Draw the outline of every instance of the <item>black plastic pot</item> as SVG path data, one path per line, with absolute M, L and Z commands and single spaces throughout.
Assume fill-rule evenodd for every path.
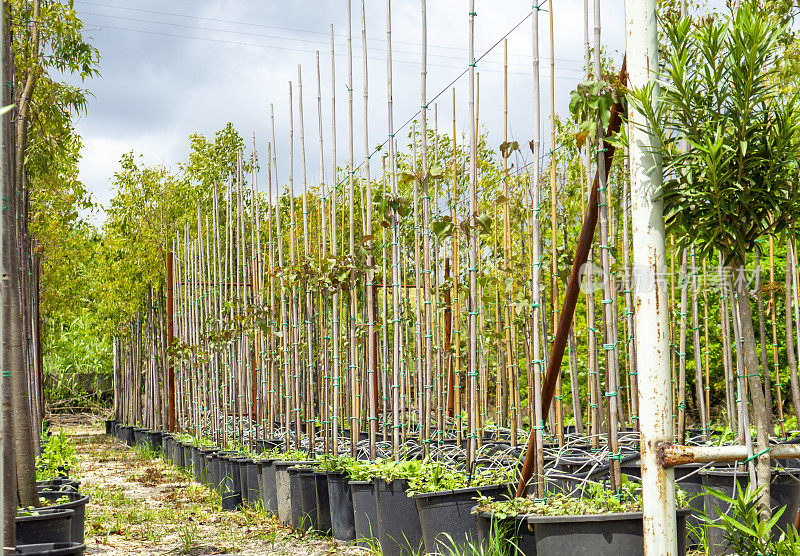
M 118 421 L 114 419 L 107 419 L 109 420 L 105 420 L 105 431 L 107 435 L 111 435 L 115 434 L 115 430 L 114 429 L 116 424 L 118 424 Z
M 633 556 L 644 555 L 643 528 L 643 516 L 641 512 L 602 514 L 576 516 L 524 516 L 521 531 L 532 533 L 535 540 L 536 556 L 563 556 L 567 554 L 578 556 Z M 677 530 L 678 556 L 683 556 L 686 552 L 686 517 L 691 513 L 690 509 L 677 510 Z
M 265 511 L 277 515 L 278 508 L 277 503 L 277 496 L 274 460 L 263 460 L 261 463 L 260 482 L 261 498 Z
M 168 462 L 172 462 L 172 446 L 173 440 L 172 436 L 168 433 L 162 433 L 161 438 L 161 444 L 162 458 Z
M 297 528 L 305 530 L 309 530 L 321 531 L 318 527 L 316 480 L 313 469 L 307 468 L 297 472 L 297 482 L 300 492 L 299 522 Z
M 222 509 L 228 511 L 233 511 L 237 510 L 241 507 L 242 503 L 241 493 L 237 491 L 235 492 L 228 491 L 222 493 Z
M 454 548 L 454 543 L 464 549 L 477 541 L 477 526 L 472 510 L 478 496 L 485 496 L 497 499 L 513 495 L 512 485 L 493 485 L 417 494 L 413 496 L 417 509 L 427 553 L 439 553 Z
M 198 463 L 200 470 L 200 482 L 206 484 L 210 484 L 211 480 L 210 475 L 210 456 L 218 450 L 215 448 L 202 448 L 197 451 L 199 452 Z
M 209 484 L 219 492 L 224 492 L 226 484 L 227 471 L 227 467 L 226 458 L 234 454 L 230 452 L 224 451 L 218 451 L 212 453 L 208 472 L 210 476 L 209 480 Z
M 243 493 L 243 500 L 252 507 L 254 507 L 260 498 L 260 485 L 258 463 L 253 460 L 245 460 L 240 466 L 240 473 L 246 477 L 246 490 L 243 486 L 242 495 Z
M 555 516 L 522 515 L 501 520 L 493 519 L 489 512 L 479 512 L 477 516 L 478 536 L 481 543 L 486 547 L 491 537 L 498 537 L 503 540 L 510 539 L 524 556 L 638 556 L 644 554 L 643 537 L 643 516 L 640 512 L 585 515 Z M 686 517 L 690 514 L 691 508 L 677 510 L 677 526 L 678 556 L 686 554 Z
M 773 529 L 773 537 L 779 536 L 781 531 L 785 531 L 787 527 L 793 524 L 798 512 L 798 507 L 800 500 L 800 483 L 794 478 L 800 473 L 800 469 L 778 470 L 773 468 L 770 489 L 770 505 L 773 512 L 777 509 L 785 506 L 785 510 L 778 520 Z M 729 496 L 736 498 L 737 494 L 734 480 L 738 482 L 744 492 L 750 482 L 747 471 L 742 472 L 735 468 L 713 468 L 700 471 L 704 486 L 718 490 Z M 724 539 L 725 533 L 722 529 L 707 527 L 707 533 L 709 544 L 709 554 L 713 555 L 730 554 L 729 544 Z M 729 507 L 726 503 L 711 495 L 704 495 L 705 515 L 712 519 L 717 519 L 720 511 L 727 513 Z
M 61 477 L 58 477 L 47 480 L 37 481 L 37 489 L 58 490 L 67 490 L 78 491 L 81 483 L 78 480 Z
M 354 509 L 349 480 L 346 475 L 338 473 L 328 473 L 327 480 L 329 507 L 331 522 L 331 528 L 334 539 L 344 542 L 352 541 L 356 539 L 356 533 L 354 519 Z
M 223 458 L 224 466 L 224 474 L 222 486 L 224 493 L 237 492 L 241 499 L 241 482 L 240 469 L 238 459 L 234 454 Z
M 192 444 L 185 444 L 183 451 L 183 466 L 186 471 L 194 475 L 195 459 L 195 455 L 198 449 Z
M 293 528 L 304 530 L 310 528 L 307 520 L 308 516 L 303 512 L 302 499 L 302 487 L 300 477 L 301 472 L 311 471 L 308 467 L 294 466 L 287 469 L 289 479 L 290 491 L 290 523 Z
M 74 542 L 59 542 L 59 543 L 21 544 L 18 545 L 14 551 L 7 554 L 24 554 L 30 556 L 82 556 L 86 549 L 85 544 Z
M 84 539 L 85 507 L 89 500 L 89 496 L 76 492 L 52 491 L 48 490 L 39 490 L 38 494 L 40 498 L 50 501 L 54 501 L 60 498 L 65 497 L 70 500 L 49 506 L 50 509 L 70 509 L 74 511 L 74 515 L 71 522 L 71 542 L 78 542 L 83 543 Z
M 324 472 L 314 472 L 316 496 L 315 496 L 317 520 L 315 529 L 320 532 L 326 534 L 330 534 L 331 530 L 331 513 L 328 489 L 328 474 Z
M 237 456 L 233 461 L 238 470 L 238 485 L 237 489 L 241 494 L 243 504 L 247 502 L 246 496 L 249 489 L 248 480 L 247 469 L 246 465 L 250 460 L 241 456 Z
M 184 468 L 184 445 L 181 441 L 175 440 L 172 451 L 173 455 L 173 464 L 179 467 Z
M 284 444 L 283 439 L 279 438 L 271 438 L 267 439 L 256 439 L 255 442 L 256 451 L 261 453 L 277 448 L 281 448 Z
M 215 455 L 215 450 L 208 450 L 204 455 L 204 464 L 206 484 L 212 488 L 218 488 L 218 478 L 214 475 L 213 470 Z
M 355 536 L 357 546 L 368 548 L 379 539 L 377 506 L 375 496 L 375 487 L 373 481 L 350 481 L 349 485 L 351 493 L 353 508 Z
M 147 432 L 147 437 L 149 444 L 149 448 L 156 451 L 161 451 L 161 442 L 162 432 L 155 430 L 151 430 Z
M 54 509 L 48 508 L 39 508 L 31 515 L 16 515 L 16 539 L 18 544 L 57 543 L 71 541 L 72 530 L 71 523 L 75 513 L 73 509 L 58 508 Z
M 536 555 L 535 540 L 531 534 L 520 535 L 523 524 L 519 518 L 511 517 L 502 519 L 495 519 L 490 512 L 479 512 L 475 513 L 477 535 L 479 545 L 485 548 L 497 546 L 500 554 Z
M 278 520 L 285 525 L 292 525 L 292 488 L 290 484 L 289 474 L 288 470 L 297 465 L 307 465 L 311 463 L 310 461 L 276 461 L 272 463 L 275 470 L 277 509 Z
M 375 483 L 375 496 L 377 512 L 378 534 L 383 556 L 397 556 L 409 554 L 415 554 L 420 551 L 423 544 L 423 537 L 417 508 L 414 499 L 407 496 L 408 482 L 404 479 L 397 479 L 390 481 L 378 479 Z
M 134 434 L 132 426 L 124 425 L 118 425 L 116 428 L 117 434 L 117 438 L 122 442 L 130 446 L 134 445 Z
M 146 428 L 142 428 L 136 427 L 133 429 L 134 445 L 139 446 L 144 446 L 147 441 L 147 434 L 150 430 Z

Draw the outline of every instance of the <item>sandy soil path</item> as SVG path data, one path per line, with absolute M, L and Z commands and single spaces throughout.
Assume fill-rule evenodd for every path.
M 54 423 L 54 429 L 62 428 L 76 440 L 79 463 L 72 475 L 82 481 L 81 491 L 91 496 L 86 518 L 86 536 L 87 554 L 108 556 L 181 554 L 198 555 L 212 554 L 317 556 L 322 555 L 368 555 L 367 551 L 337 543 L 327 538 L 296 532 L 279 524 L 275 518 L 255 510 L 228 512 L 222 510 L 220 496 L 154 455 L 125 446 L 103 434 L 98 421 L 73 419 L 69 422 Z

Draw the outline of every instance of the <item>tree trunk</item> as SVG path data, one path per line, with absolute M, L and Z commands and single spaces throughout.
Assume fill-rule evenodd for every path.
M 756 280 L 755 284 L 757 293 L 757 305 L 759 328 L 760 352 L 761 365 L 763 380 L 763 387 L 767 421 L 767 429 L 771 430 L 773 408 L 772 403 L 770 373 L 767 350 L 766 328 L 765 321 L 765 313 L 763 299 L 761 273 L 760 254 L 756 253 Z
M 785 330 L 787 359 L 790 372 L 790 387 L 792 403 L 793 408 L 796 419 L 800 419 L 800 384 L 798 384 L 798 369 L 794 346 L 793 331 L 793 302 L 792 298 L 793 284 L 793 254 L 791 241 L 787 239 L 786 277 L 785 280 Z
M 767 411 L 763 393 L 763 386 L 758 371 L 759 364 L 750 303 L 746 280 L 744 257 L 736 254 L 732 262 L 732 269 L 734 273 L 735 308 L 738 309 L 743 351 L 744 374 L 747 380 L 752 405 L 753 421 L 756 430 L 757 452 L 756 464 L 757 488 L 762 488 L 759 497 L 759 504 L 762 518 L 770 515 L 770 476 L 769 435 Z

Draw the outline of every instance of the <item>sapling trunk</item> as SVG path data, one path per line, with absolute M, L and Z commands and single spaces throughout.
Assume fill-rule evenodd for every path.
M 767 428 L 771 431 L 772 413 L 772 402 L 770 372 L 768 360 L 765 319 L 761 274 L 761 257 L 760 252 L 756 251 L 756 277 L 755 286 L 757 294 L 757 306 L 759 326 L 760 355 L 761 369 L 763 377 L 763 389 L 767 419 Z
M 756 429 L 757 451 L 756 476 L 757 480 L 756 487 L 763 489 L 759 493 L 759 504 L 762 518 L 767 518 L 771 514 L 770 503 L 770 481 L 771 477 L 769 447 L 769 420 L 763 392 L 763 386 L 758 373 L 758 361 L 756 340 L 752 320 L 752 314 L 746 280 L 746 269 L 743 255 L 737 254 L 732 258 L 731 268 L 734 272 L 734 290 L 736 294 L 735 303 L 739 313 L 739 323 L 743 352 L 743 368 L 749 387 L 749 392 L 752 403 L 753 423 Z
M 794 272 L 794 255 L 791 240 L 787 238 L 787 249 L 785 283 L 785 329 L 787 362 L 789 367 L 790 381 L 790 390 L 793 409 L 796 419 L 800 420 L 800 384 L 798 384 L 798 368 L 794 345 L 793 330 L 793 304 L 792 293 L 796 287 L 793 280 Z

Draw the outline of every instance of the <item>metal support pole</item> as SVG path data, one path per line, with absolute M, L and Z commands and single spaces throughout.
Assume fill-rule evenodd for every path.
M 643 512 L 644 551 L 646 555 L 660 556 L 677 554 L 674 471 L 660 466 L 657 457 L 657 447 L 672 438 L 668 308 L 667 303 L 665 227 L 662 202 L 657 198 L 662 182 L 661 158 L 652 149 L 653 140 L 645 119 L 631 106 L 630 113 L 630 154 L 635 322 L 639 386 Z M 655 81 L 658 62 L 656 0 L 625 0 L 629 86 L 635 90 Z

